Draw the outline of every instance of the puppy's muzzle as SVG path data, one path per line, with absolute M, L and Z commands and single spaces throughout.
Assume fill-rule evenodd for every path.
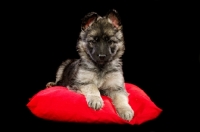
M 105 60 L 106 56 L 105 54 L 99 54 L 98 56 L 100 60 L 103 60 L 101 61 Z

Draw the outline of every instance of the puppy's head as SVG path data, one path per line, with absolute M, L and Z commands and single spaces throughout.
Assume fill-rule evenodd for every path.
M 81 57 L 83 58 L 92 60 L 94 62 L 99 65 L 104 65 L 104 64 L 117 58 L 120 58 L 123 54 L 125 49 L 124 44 L 121 21 L 120 20 L 119 15 L 116 10 L 112 10 L 108 12 L 106 16 L 102 17 L 97 14 L 97 13 L 93 12 L 89 13 L 83 18 L 81 28 L 82 30 L 80 34 L 80 38 L 77 45 L 77 48 Z

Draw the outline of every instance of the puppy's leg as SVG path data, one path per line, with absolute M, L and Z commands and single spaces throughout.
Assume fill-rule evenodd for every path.
M 124 87 L 124 80 L 123 76 L 121 72 L 113 72 L 106 76 L 106 81 L 104 85 L 105 89 L 105 94 L 111 98 L 116 109 L 116 110 L 120 117 L 124 119 L 129 121 L 133 118 L 134 114 L 134 112 L 128 102 L 128 95 Z
M 86 99 L 88 106 L 94 109 L 94 110 L 98 110 L 102 108 L 103 106 L 103 101 L 100 95 L 100 93 L 97 87 L 93 84 L 86 84 L 88 85 L 84 85 L 80 86 L 79 90 L 80 90 L 82 94 L 86 97 Z
M 128 102 L 128 98 L 126 94 L 124 92 L 118 91 L 111 91 L 109 95 L 112 100 L 117 112 L 121 118 L 122 118 L 129 121 L 133 118 L 134 114 L 134 112 Z

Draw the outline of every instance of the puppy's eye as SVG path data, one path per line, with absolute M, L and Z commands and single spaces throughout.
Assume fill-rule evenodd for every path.
M 116 42 L 112 40 L 111 40 L 106 41 L 110 44 L 112 44 Z
M 107 37 L 105 37 L 104 40 L 107 41 L 110 39 Z
M 99 39 L 98 37 L 94 37 L 94 39 L 96 42 L 100 40 Z
M 97 37 L 92 37 L 94 38 L 88 41 L 90 43 L 95 43 L 99 41 L 99 38 Z

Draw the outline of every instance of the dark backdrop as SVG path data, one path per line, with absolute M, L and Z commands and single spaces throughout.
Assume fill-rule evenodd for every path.
M 67 3 L 50 2 L 44 3 L 28 3 L 21 8 L 17 9 L 21 12 L 16 13 L 19 23 L 20 23 L 18 28 L 22 33 L 21 37 L 21 42 L 17 47 L 22 51 L 19 58 L 23 58 L 24 65 L 20 68 L 25 74 L 23 80 L 25 87 L 21 89 L 23 93 L 20 97 L 22 103 L 23 111 L 18 116 L 28 126 L 28 130 L 35 128 L 42 128 L 51 130 L 51 128 L 61 128 L 67 132 L 69 128 L 77 130 L 80 128 L 85 131 L 94 131 L 95 129 L 103 131 L 109 129 L 113 129 L 127 131 L 140 131 L 144 130 L 153 132 L 164 131 L 162 132 L 173 131 L 174 126 L 175 128 L 179 119 L 178 112 L 179 104 L 176 95 L 180 88 L 177 83 L 177 75 L 178 77 L 180 55 L 178 51 L 179 46 L 177 44 L 179 40 L 179 33 L 183 31 L 180 27 L 183 10 L 179 10 L 179 7 L 173 3 L 167 3 L 157 0 L 145 2 L 131 1 L 113 1 L 109 3 L 105 1 L 89 1 L 75 2 L 74 4 L 66 2 Z M 68 58 L 78 58 L 78 55 L 76 51 L 76 43 L 80 30 L 81 18 L 89 12 L 94 11 L 103 16 L 108 10 L 113 8 L 117 10 L 121 16 L 124 32 L 126 51 L 122 58 L 125 81 L 132 83 L 137 85 L 145 91 L 155 103 L 159 107 L 163 110 L 162 114 L 157 118 L 151 121 L 149 121 L 139 126 L 119 125 L 93 125 L 66 123 L 61 123 L 46 121 L 36 118 L 26 107 L 29 98 L 40 90 L 44 89 L 47 82 L 54 81 L 56 71 L 61 62 Z M 25 125 L 21 124 L 20 127 Z

